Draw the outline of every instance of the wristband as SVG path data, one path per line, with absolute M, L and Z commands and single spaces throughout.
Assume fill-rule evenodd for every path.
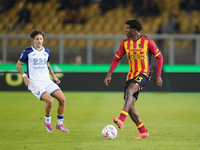
M 23 79 L 26 75 L 27 76 L 24 72 L 22 75 Z

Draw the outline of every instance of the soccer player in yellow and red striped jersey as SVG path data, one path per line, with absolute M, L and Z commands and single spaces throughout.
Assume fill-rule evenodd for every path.
M 138 136 L 134 137 L 134 139 L 142 139 L 148 137 L 149 133 L 140 119 L 137 111 L 134 106 L 137 99 L 140 91 L 146 86 L 150 79 L 152 72 L 152 65 L 151 58 L 152 54 L 157 60 L 157 65 L 155 82 L 154 82 L 156 86 L 161 87 L 163 82 L 161 77 L 161 73 L 163 62 L 163 58 L 161 53 L 155 43 L 150 39 L 146 36 L 141 34 L 140 32 L 142 29 L 142 24 L 137 20 L 127 20 L 126 23 L 126 28 L 125 32 L 128 39 L 124 40 L 121 44 L 119 49 L 115 57 L 112 62 L 108 73 L 104 80 L 104 83 L 107 87 L 111 80 L 111 76 L 118 64 L 123 55 L 126 53 L 129 64 L 130 69 L 127 75 L 125 88 L 124 89 L 124 105 L 121 111 L 119 118 L 113 118 L 113 122 L 117 125 L 119 129 L 123 129 L 123 125 L 127 115 L 129 115 L 133 121 L 140 132 Z

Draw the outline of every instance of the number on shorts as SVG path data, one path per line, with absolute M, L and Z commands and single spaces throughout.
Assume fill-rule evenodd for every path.
M 140 82 L 142 81 L 140 80 L 144 79 L 140 76 L 137 76 L 135 79 L 135 81 Z

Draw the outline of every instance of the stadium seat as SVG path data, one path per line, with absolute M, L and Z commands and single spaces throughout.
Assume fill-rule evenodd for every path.
M 52 31 L 50 32 L 52 33 L 56 34 L 55 33 L 59 34 L 63 34 L 63 30 L 62 32 L 63 27 L 62 23 L 60 23 L 56 24 L 56 25 Z
M 68 34 L 73 33 L 73 24 L 66 24 L 63 28 L 63 32 L 64 34 Z
M 89 34 L 93 33 L 93 31 L 94 25 L 88 22 L 84 25 L 83 29 L 84 33 Z
M 31 23 L 27 23 L 29 24 L 26 24 L 24 28 L 20 29 L 19 32 L 21 34 L 28 34 L 34 29 L 34 25 Z
M 8 45 L 12 47 L 19 46 L 20 42 L 20 40 L 18 39 L 9 39 L 7 42 Z
M 62 28 L 62 23 L 65 12 L 64 10 L 57 11 L 57 8 L 61 5 L 55 0 L 49 0 L 45 3 L 39 2 L 33 3 L 27 2 L 28 9 L 31 10 L 31 22 L 33 25 L 33 27 L 43 29 L 48 33 L 62 33 L 68 31 L 68 33 L 98 33 L 96 34 L 103 33 L 103 34 L 118 33 L 123 34 L 125 27 L 125 20 L 136 17 L 135 15 L 131 13 L 132 5 L 128 5 L 124 8 L 121 4 L 116 8 L 112 10 L 107 11 L 104 15 L 101 15 L 99 5 L 99 3 L 92 3 L 86 8 L 80 7 L 80 15 L 86 16 L 87 20 L 86 25 L 69 26 L 65 28 Z M 149 19 L 147 18 L 137 16 L 138 21 L 139 19 L 143 23 L 148 23 L 149 27 L 144 26 L 143 33 L 147 34 L 151 33 L 156 33 L 158 27 L 162 22 L 163 26 L 167 21 L 170 12 L 178 16 L 178 21 L 181 22 L 181 27 L 182 33 L 186 33 L 193 32 L 194 26 L 199 24 L 200 18 L 199 20 L 200 11 L 191 11 L 191 15 L 189 16 L 182 11 L 179 11 L 179 6 L 180 0 L 163 0 L 161 4 L 159 0 L 154 0 L 162 11 L 158 17 Z M 11 10 L 0 15 L 0 20 L 3 25 L 0 29 L 0 33 L 13 33 L 16 31 L 9 31 L 8 28 L 11 24 L 14 24 L 18 18 L 16 13 L 21 9 L 22 5 L 27 1 L 25 0 L 21 0 L 15 4 L 15 5 Z M 189 17 L 197 19 L 190 19 L 191 27 L 188 23 L 184 24 L 185 23 L 184 19 Z M 50 25 L 48 25 L 46 29 L 44 28 L 47 24 L 52 24 L 52 25 L 55 30 L 51 30 Z M 106 21 L 106 26 L 113 26 L 111 27 L 104 27 Z M 39 21 L 42 25 L 38 25 Z M 116 24 L 121 27 L 116 27 Z M 2 17 L 6 15 L 8 17 Z M 29 28 L 28 26 L 24 28 Z M 73 29 L 74 30 L 68 30 Z
M 33 8 L 35 11 L 39 11 L 43 9 L 43 3 L 41 2 L 36 2 L 33 6 L 32 10 Z
M 27 47 L 31 45 L 31 40 L 29 39 L 20 39 L 19 42 L 19 46 L 24 47 L 22 48 Z
M 115 11 L 110 10 L 108 11 L 104 14 L 104 17 L 110 18 L 114 18 L 112 17 L 115 16 Z
M 46 24 L 43 29 L 44 32 L 47 33 L 52 33 L 53 27 L 55 27 L 51 24 Z
M 57 39 L 50 39 L 48 45 L 46 46 L 51 47 L 58 47 L 59 45 L 59 40 Z
M 77 47 L 80 48 L 86 48 L 87 46 L 87 40 L 83 39 L 79 39 L 77 43 Z
M 2 24 L 6 25 L 10 24 L 11 18 L 10 17 L 6 17 L 2 20 Z
M 102 32 L 103 25 L 102 24 L 98 24 L 98 22 L 93 28 L 92 32 L 95 34 L 101 34 Z
M 92 47 L 97 48 L 101 48 L 105 47 L 106 41 L 106 39 L 94 39 L 92 42 Z
M 48 17 L 51 18 L 56 17 L 56 11 L 52 11 L 48 12 Z
M 81 24 L 75 24 L 73 28 L 73 32 L 76 34 L 82 34 L 83 32 L 83 25 Z
M 64 17 L 66 12 L 64 11 L 66 10 L 61 10 L 57 12 L 56 15 L 57 17 L 62 18 Z
M 107 41 L 106 39 L 105 46 L 107 48 L 113 48 L 114 46 L 114 40 L 110 39 L 108 39 Z
M 125 32 L 125 24 L 126 23 L 122 24 L 118 23 L 120 24 L 116 23 L 118 25 L 113 26 L 112 33 L 113 34 L 124 34 Z
M 45 16 L 42 20 L 41 18 L 40 24 L 43 24 L 45 26 L 50 24 L 49 21 L 50 18 L 46 17 Z
M 27 4 L 27 8 L 30 10 L 34 9 L 33 8 L 33 3 L 32 2 L 28 2 Z
M 41 9 L 46 10 L 51 10 L 53 5 L 53 3 L 47 2 L 43 5 L 43 8 Z
M 43 44 L 44 46 L 49 47 L 58 47 L 59 45 L 59 40 L 57 39 L 49 39 L 45 38 Z
M 182 33 L 187 33 L 188 32 L 188 28 L 190 24 L 190 21 L 188 19 L 184 19 L 183 21 L 182 19 L 182 24 L 180 24 L 180 26 Z
M 66 47 L 68 48 L 75 47 L 77 46 L 77 39 L 68 39 L 64 41 L 65 48 Z
M 56 25 L 59 21 L 57 17 L 53 17 L 51 18 L 50 18 L 48 23 L 54 25 Z
M 4 26 L 4 24 L 0 24 L 0 31 L 3 30 Z

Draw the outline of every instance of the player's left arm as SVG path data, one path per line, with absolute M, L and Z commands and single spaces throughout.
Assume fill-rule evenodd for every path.
M 161 77 L 162 66 L 163 64 L 163 58 L 161 53 L 155 58 L 157 59 L 157 63 L 156 76 L 154 83 L 156 86 L 161 87 L 162 87 L 163 81 Z
M 51 68 L 50 64 L 49 63 L 48 61 L 47 66 L 47 67 L 51 76 L 52 76 L 56 83 L 57 84 L 59 84 L 61 82 L 56 76 Z
M 154 83 L 156 86 L 161 87 L 162 87 L 163 83 L 163 81 L 161 77 L 161 73 L 163 64 L 163 57 L 160 51 L 156 45 L 153 41 L 151 41 L 149 46 L 150 46 L 149 48 L 153 54 L 154 56 L 157 60 L 157 64 L 156 67 L 157 65 L 156 73 L 156 77 Z

